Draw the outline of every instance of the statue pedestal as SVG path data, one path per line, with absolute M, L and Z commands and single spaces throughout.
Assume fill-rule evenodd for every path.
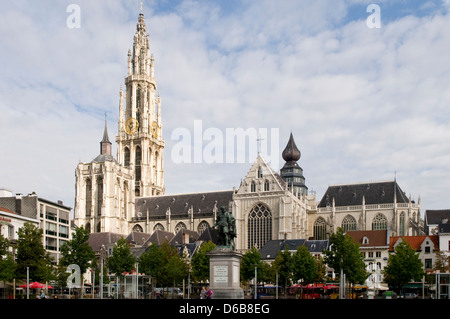
M 243 290 L 240 286 L 240 261 L 243 255 L 229 248 L 223 248 L 219 246 L 207 254 L 210 258 L 210 288 L 213 292 L 212 299 L 243 299 L 244 295 Z

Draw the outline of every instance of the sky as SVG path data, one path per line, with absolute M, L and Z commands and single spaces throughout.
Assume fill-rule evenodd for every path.
M 278 172 L 284 163 L 281 155 L 291 132 L 302 155 L 298 163 L 303 168 L 307 186 L 319 202 L 329 185 L 396 180 L 405 193 L 417 202 L 420 197 L 422 214 L 428 209 L 448 209 L 450 185 L 450 61 L 450 0 L 326 1 L 255 1 L 147 1 L 142 6 L 155 64 L 155 75 L 162 102 L 165 184 L 167 194 L 222 190 L 238 187 L 256 158 L 250 148 L 257 145 L 273 169 Z M 118 131 L 119 91 L 127 72 L 127 53 L 131 46 L 142 1 L 73 0 L 3 1 L 0 17 L 0 187 L 25 195 L 35 191 L 40 197 L 73 207 L 75 196 L 75 170 L 78 162 L 90 162 L 98 155 L 106 116 L 110 141 L 114 141 Z M 262 140 L 258 143 L 253 136 L 246 145 L 236 145 L 236 152 L 229 155 L 225 146 L 227 129 L 261 133 Z M 189 145 L 201 158 L 180 158 L 175 150 L 182 145 Z M 210 146 L 215 146 L 215 162 L 211 162 Z M 190 139 L 177 135 L 179 131 L 191 133 Z

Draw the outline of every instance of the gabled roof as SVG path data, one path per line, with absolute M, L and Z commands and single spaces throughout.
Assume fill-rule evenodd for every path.
M 126 239 L 129 243 L 134 244 L 140 246 L 144 245 L 144 243 L 146 243 L 151 236 L 151 234 L 140 232 L 131 232 Z
M 198 239 L 198 241 L 206 242 L 210 241 L 215 244 L 217 245 L 217 244 L 219 240 L 219 233 L 217 229 L 215 228 L 213 228 L 207 227 L 200 235 Z
M 159 246 L 160 245 L 167 241 L 168 243 L 175 235 L 172 233 L 167 231 L 159 230 L 155 230 L 145 244 L 145 246 L 149 246 L 154 243 Z
M 191 209 L 196 218 L 203 216 L 212 216 L 215 206 L 218 210 L 223 205 L 228 211 L 229 204 L 232 200 L 233 190 L 204 192 L 181 194 L 167 195 L 148 197 L 141 197 L 136 199 L 136 214 L 143 218 L 149 214 L 149 218 L 165 218 L 168 211 L 170 210 L 171 216 L 177 216 L 177 218 L 189 217 L 188 213 Z
M 353 238 L 355 242 L 357 242 L 360 246 L 360 248 L 369 247 L 385 246 L 386 248 L 389 244 L 388 237 L 388 230 L 365 230 L 363 231 L 347 231 L 346 233 Z M 366 237 L 367 241 L 364 240 Z
M 394 197 L 397 203 L 409 203 L 409 200 L 396 181 L 388 181 L 386 182 L 375 182 L 355 184 L 348 184 L 329 186 L 322 198 L 318 206 L 319 207 L 323 207 L 332 206 L 334 198 L 335 206 L 346 206 L 361 205 L 364 197 L 365 205 L 394 203 Z
M 396 236 L 390 237 L 390 241 L 389 248 L 390 251 L 394 251 L 396 243 L 401 239 L 403 239 L 408 243 L 410 244 L 413 249 L 417 251 L 421 249 L 421 246 L 424 241 L 424 240 L 429 239 L 433 242 L 435 249 L 439 249 L 439 236 L 435 235 L 426 235 L 422 236 Z
M 273 170 L 259 153 L 255 161 L 252 165 L 245 178 L 244 181 L 242 181 L 237 193 L 238 194 L 246 193 L 245 188 L 241 186 L 258 179 L 258 172 L 260 168 L 262 171 L 262 176 L 261 178 L 265 180 L 269 179 L 275 182 L 276 186 L 277 186 L 275 190 L 284 190 L 286 185 L 284 180 L 282 179 L 280 175 Z
M 199 236 L 199 234 L 195 231 L 193 231 L 185 229 L 180 229 L 176 235 L 169 241 L 169 244 L 174 245 L 186 244 L 193 243 L 198 240 Z M 185 242 L 187 238 L 188 242 Z
M 100 251 L 103 245 L 106 246 L 110 244 L 115 244 L 118 240 L 119 242 L 120 238 L 125 237 L 121 234 L 108 232 L 101 232 L 99 233 L 91 233 L 89 236 L 88 243 L 92 248 L 95 251 Z

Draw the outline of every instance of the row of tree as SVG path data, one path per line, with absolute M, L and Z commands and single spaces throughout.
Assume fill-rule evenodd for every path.
M 247 283 L 254 278 L 256 267 L 258 282 L 270 282 L 274 284 L 277 276 L 279 284 L 286 286 L 299 282 L 304 284 L 326 281 L 326 265 L 334 269 L 336 274 L 343 272 L 350 284 L 362 284 L 369 274 L 366 269 L 358 244 L 340 228 L 330 238 L 330 249 L 323 251 L 323 257 L 313 257 L 306 247 L 300 246 L 293 254 L 286 249 L 280 251 L 271 265 L 262 261 L 260 252 L 255 248 L 248 250 L 243 256 L 241 263 L 241 281 Z M 68 276 L 67 267 L 73 264 L 78 265 L 81 275 L 89 269 L 94 269 L 97 275 L 101 272 L 94 252 L 88 243 L 89 232 L 82 227 L 76 229 L 71 239 L 61 249 L 61 257 L 57 266 L 53 265 L 51 258 L 42 243 L 43 230 L 27 222 L 19 231 L 14 257 L 8 250 L 10 243 L 0 234 L 0 280 L 11 282 L 14 278 L 25 279 L 28 268 L 30 280 L 44 282 L 56 280 L 62 288 L 66 286 Z M 139 258 L 139 272 L 151 276 L 159 286 L 170 286 L 178 284 L 190 274 L 192 282 L 205 283 L 209 281 L 209 260 L 208 253 L 216 246 L 210 242 L 205 242 L 190 260 L 178 252 L 177 248 L 166 243 L 159 246 L 152 244 Z M 390 257 L 384 271 L 385 282 L 394 287 L 399 287 L 413 280 L 420 280 L 424 274 L 422 264 L 417 254 L 406 242 L 402 242 Z M 107 258 L 104 271 L 114 274 L 120 277 L 135 270 L 137 260 L 132 254 L 126 241 L 123 237 L 115 245 L 112 255 Z M 104 276 L 104 284 L 109 279 Z

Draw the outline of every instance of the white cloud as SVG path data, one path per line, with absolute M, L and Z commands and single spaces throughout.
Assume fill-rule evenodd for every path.
M 224 131 L 226 127 L 280 128 L 280 154 L 291 130 L 302 153 L 301 163 L 309 187 L 315 189 L 319 198 L 329 184 L 393 178 L 395 172 L 404 191 L 422 199 L 422 209 L 446 208 L 450 166 L 448 156 L 450 76 L 447 54 L 450 48 L 450 20 L 447 12 L 435 2 L 427 6 L 439 14 L 391 17 L 389 2 L 382 2 L 382 28 L 369 30 L 366 25 L 365 1 L 349 1 L 331 5 L 329 1 L 299 2 L 237 2 L 229 6 L 211 2 L 181 1 L 176 7 L 159 11 L 159 3 L 143 5 L 152 51 L 155 55 L 155 71 L 162 100 L 164 132 L 166 141 L 165 162 L 167 192 L 181 192 L 238 187 L 251 164 L 174 164 L 170 157 L 171 147 L 177 142 L 170 140 L 171 132 L 178 127 L 191 128 L 194 120 L 201 119 L 205 128 L 216 127 Z M 82 19 L 80 30 L 66 27 L 66 3 L 51 1 L 36 3 L 24 2 L 7 3 L 0 14 L 0 59 L 7 62 L 0 76 L 0 146 L 9 153 L 0 157 L 0 185 L 24 193 L 34 191 L 50 200 L 62 199 L 72 206 L 74 193 L 74 171 L 78 160 L 89 161 L 96 156 L 103 129 L 103 113 L 107 110 L 110 139 L 114 141 L 117 130 L 118 92 L 126 74 L 126 54 L 131 47 L 140 5 L 121 1 L 79 1 Z M 362 10 L 355 13 L 351 5 L 360 6 Z

